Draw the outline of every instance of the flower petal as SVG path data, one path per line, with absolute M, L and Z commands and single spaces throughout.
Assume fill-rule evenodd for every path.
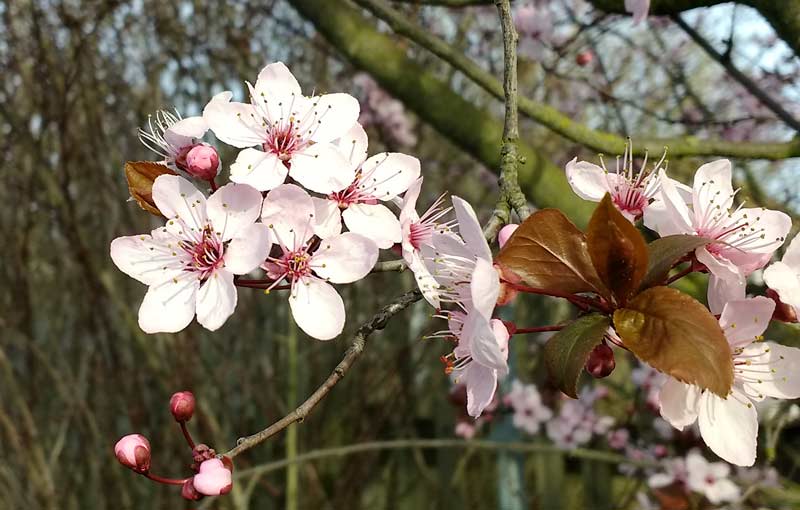
M 762 400 L 764 396 L 785 399 L 791 399 L 800 398 L 800 349 L 786 346 L 772 342 L 747 345 L 735 359 L 743 362 L 735 366 L 735 377 L 744 380 L 744 387 L 746 392 L 758 400 Z
M 360 123 L 356 122 L 350 129 L 350 130 L 337 140 L 335 144 L 343 155 L 347 158 L 353 168 L 358 168 L 364 162 L 367 157 L 368 143 L 368 137 L 366 132 Z
M 774 301 L 762 296 L 754 298 L 730 301 L 724 305 L 719 322 L 732 349 L 746 346 L 757 340 L 764 332 L 768 326 L 776 305 Z
M 261 223 L 253 223 L 239 231 L 237 236 L 231 239 L 224 252 L 225 269 L 233 274 L 240 275 L 248 273 L 256 268 L 264 262 L 270 250 L 272 242 L 268 227 Z
M 150 235 L 120 237 L 113 240 L 110 247 L 110 254 L 113 261 L 120 270 L 129 276 L 147 285 L 153 285 L 171 280 L 181 274 L 186 260 L 182 252 L 177 252 L 167 246 L 162 242 Z M 162 229 L 157 229 L 153 232 L 157 233 Z
M 230 179 L 234 182 L 251 186 L 260 191 L 266 191 L 275 188 L 284 182 L 288 174 L 288 170 L 281 160 L 274 154 L 251 148 L 247 148 L 239 152 L 238 156 L 230 168 Z
M 729 248 L 724 248 L 723 253 L 733 251 L 743 251 L 753 253 L 771 254 L 783 244 L 791 228 L 791 218 L 783 212 L 761 208 L 743 208 L 732 214 L 729 223 L 733 225 L 746 225 L 746 227 L 725 237 L 726 241 L 734 245 Z
M 497 376 L 495 370 L 486 367 L 476 363 L 469 363 L 465 369 L 459 381 L 465 383 L 467 394 L 467 413 L 474 418 L 478 418 L 486 407 L 490 404 L 494 396 L 497 386 Z
M 508 373 L 507 358 L 507 350 L 503 351 L 499 345 L 500 339 L 495 334 L 495 332 L 489 320 L 477 313 L 472 311 L 467 313 L 460 339 L 463 339 L 468 342 L 473 361 L 490 368 L 497 370 L 499 376 L 503 377 Z
M 669 376 L 661 388 L 658 396 L 660 415 L 678 430 L 682 430 L 693 423 L 697 420 L 697 407 L 700 394 L 700 389 L 695 386 L 683 383 Z
M 800 309 L 800 272 L 782 261 L 776 262 L 766 268 L 763 275 L 765 283 L 772 289 L 776 291 L 783 302 Z
M 404 250 L 403 254 L 409 268 L 413 272 L 417 285 L 426 301 L 434 307 L 438 309 L 440 305 L 439 290 L 440 286 L 436 279 L 432 276 L 419 251 L 414 250 L 410 251 Z
M 250 147 L 262 144 L 266 139 L 265 131 L 260 118 L 252 105 L 243 103 L 231 102 L 232 92 L 226 91 L 214 96 L 204 109 L 203 116 L 209 127 L 220 141 L 238 148 Z
M 375 265 L 378 258 L 378 249 L 374 242 L 366 237 L 352 232 L 348 232 L 323 240 L 312 256 L 311 265 L 318 276 L 334 283 L 349 283 L 359 280 L 368 274 Z
M 491 250 L 483 234 L 481 226 L 473 209 L 469 203 L 457 196 L 452 196 L 452 202 L 458 222 L 459 234 L 465 242 L 467 246 L 475 256 L 490 261 L 492 260 Z
M 328 143 L 318 143 L 307 147 L 293 154 L 289 174 L 294 179 L 309 190 L 326 195 L 343 189 L 349 186 L 355 178 L 355 170 L 336 147 Z
M 696 172 L 694 178 L 692 203 L 696 225 L 703 225 L 716 216 L 727 213 L 733 203 L 732 170 L 730 161 L 726 159 L 721 159 L 702 165 Z
M 192 183 L 182 177 L 175 175 L 161 175 L 155 179 L 152 189 L 152 198 L 163 215 L 169 219 L 180 219 L 183 228 L 196 232 L 201 232 L 207 224 L 206 207 L 206 198 Z
M 755 462 L 757 445 L 758 423 L 756 410 L 749 398 L 738 388 L 734 387 L 731 394 L 724 399 L 708 391 L 703 392 L 699 400 L 698 413 L 698 422 L 701 435 L 705 443 L 713 452 L 726 461 L 739 466 L 751 466 Z
M 141 329 L 147 333 L 156 333 L 160 332 L 173 333 L 183 330 L 192 320 L 195 314 L 197 291 L 199 287 L 199 280 L 192 274 L 184 273 L 183 278 L 177 278 L 158 285 L 151 286 L 148 290 L 139 309 L 138 322 Z
M 293 94 L 300 96 L 302 95 L 301 88 L 296 79 L 283 62 L 278 61 L 270 64 L 264 67 L 259 74 L 254 88 L 256 99 L 262 95 L 270 94 L 276 96 L 289 96 Z
M 500 282 L 498 273 L 490 261 L 479 257 L 476 261 L 472 277 L 470 281 L 470 291 L 472 299 L 472 304 L 476 311 L 489 320 L 496 305 L 500 290 Z
M 574 192 L 582 199 L 591 201 L 598 202 L 603 198 L 605 194 L 610 192 L 608 177 L 608 173 L 597 165 L 574 158 L 566 166 L 566 173 L 568 181 Z
M 416 203 L 419 197 L 423 180 L 421 176 L 420 178 L 411 183 L 403 198 L 403 201 L 399 217 L 401 225 L 413 221 L 418 221 L 419 217 L 416 211 Z
M 233 313 L 237 304 L 238 296 L 233 280 L 233 274 L 227 270 L 221 269 L 214 272 L 200 287 L 197 297 L 197 318 L 199 323 L 211 332 L 220 328 Z
M 264 200 L 262 211 L 262 222 L 271 228 L 273 241 L 291 250 L 299 248 L 314 235 L 312 222 L 315 216 L 315 210 L 313 202 L 307 192 L 298 186 L 291 184 L 285 184 L 277 187 L 269 192 Z
M 316 197 L 312 197 L 315 209 L 315 216 L 314 233 L 318 236 L 323 239 L 340 234 L 342 229 L 342 216 L 336 201 Z
M 400 153 L 382 153 L 371 157 L 364 162 L 361 168 L 361 177 L 359 189 L 383 201 L 389 200 L 405 192 L 409 187 L 420 175 L 420 163 L 417 158 Z
M 345 135 L 357 121 L 360 111 L 359 103 L 353 96 L 343 93 L 335 93 L 318 96 L 311 99 L 314 104 L 312 114 L 317 118 L 317 125 L 312 128 L 311 140 L 318 143 L 330 142 Z
M 710 310 L 714 314 L 720 314 L 728 301 L 742 299 L 745 295 L 745 278 L 741 271 L 734 265 L 725 259 L 719 258 L 711 254 L 704 246 L 695 250 L 696 259 L 706 266 L 711 274 L 708 290 L 708 301 Z
M 386 249 L 402 241 L 401 229 L 399 221 L 392 211 L 382 204 L 353 204 L 343 211 L 342 218 L 350 231 L 364 236 L 374 241 L 379 248 Z
M 223 241 L 227 241 L 239 235 L 239 232 L 253 224 L 260 217 L 262 202 L 261 193 L 251 186 L 244 184 L 229 183 L 221 187 L 208 198 L 206 210 L 208 219 L 214 229 L 221 237 Z
M 644 222 L 647 227 L 657 232 L 662 236 L 681 234 L 695 234 L 691 214 L 677 182 L 662 175 L 660 179 L 660 190 L 656 197 L 656 201 L 644 210 Z
M 201 116 L 183 118 L 164 131 L 164 140 L 173 147 L 180 148 L 192 144 L 197 140 L 203 137 L 208 130 L 208 126 L 205 119 Z
M 306 277 L 299 280 L 292 288 L 289 303 L 294 318 L 299 327 L 308 335 L 319 340 L 329 340 L 334 338 L 342 332 L 345 322 L 345 309 L 342 299 L 332 286 L 318 278 L 312 277 Z

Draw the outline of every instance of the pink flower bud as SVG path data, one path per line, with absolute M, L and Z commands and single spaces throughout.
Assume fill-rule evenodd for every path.
M 191 501 L 197 501 L 205 497 L 197 491 L 193 483 L 193 479 L 188 479 L 183 485 L 181 490 L 181 494 L 184 499 Z
M 215 458 L 204 461 L 199 468 L 199 473 L 194 476 L 192 481 L 196 491 L 203 495 L 212 496 L 227 494 L 232 488 L 232 476 L 231 472 L 223 463 L 220 459 Z
M 217 176 L 219 165 L 219 155 L 214 147 L 206 144 L 197 144 L 186 155 L 186 164 L 185 168 L 188 173 L 196 178 L 204 180 L 210 180 Z
M 516 224 L 507 224 L 499 231 L 498 236 L 498 243 L 501 249 L 505 245 L 507 241 L 520 225 Z
M 139 473 L 145 473 L 149 471 L 151 459 L 151 448 L 148 439 L 139 434 L 132 434 L 122 437 L 116 444 L 114 449 L 116 457 L 121 464 Z
M 611 374 L 615 367 L 615 362 L 613 350 L 606 343 L 601 343 L 594 348 L 590 354 L 585 367 L 587 372 L 596 378 L 603 378 Z
M 577 54 L 575 59 L 577 64 L 582 67 L 586 66 L 592 62 L 594 57 L 592 52 L 587 50 Z
M 193 416 L 195 405 L 195 398 L 191 392 L 186 391 L 174 393 L 170 399 L 170 410 L 176 421 L 181 422 L 189 421 Z

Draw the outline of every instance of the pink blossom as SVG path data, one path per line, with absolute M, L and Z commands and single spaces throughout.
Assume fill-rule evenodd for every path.
M 150 444 L 147 438 L 139 434 L 131 434 L 123 437 L 117 442 L 114 448 L 115 454 L 119 462 L 126 467 L 140 473 L 145 473 L 150 470 L 151 454 L 151 449 Z
M 193 177 L 203 180 L 210 180 L 215 178 L 218 173 L 220 165 L 219 155 L 214 147 L 207 144 L 197 144 L 187 152 L 185 160 L 185 170 Z
M 232 473 L 223 463 L 220 459 L 214 458 L 202 462 L 199 467 L 199 471 L 193 478 L 192 482 L 197 492 L 206 496 L 214 496 L 227 494 L 232 489 Z
M 186 154 L 193 148 L 198 145 L 199 141 L 207 132 L 208 126 L 203 117 L 195 117 L 181 118 L 180 114 L 162 110 L 155 113 L 155 119 L 148 117 L 148 131 L 139 129 L 139 139 L 145 146 L 163 158 L 165 163 L 171 167 L 186 171 L 187 170 L 185 162 Z
M 740 489 L 729 479 L 730 471 L 730 465 L 721 462 L 709 463 L 697 450 L 691 450 L 686 458 L 687 486 L 693 491 L 703 494 L 712 504 L 716 505 L 727 502 L 733 502 L 738 500 L 741 494 Z
M 511 391 L 506 397 L 506 402 L 513 408 L 514 412 L 512 422 L 515 427 L 519 428 L 532 435 L 538 433 L 541 425 L 551 419 L 553 414 L 551 410 L 543 404 L 540 393 L 534 384 L 524 384 L 517 380 L 512 381 Z
M 517 229 L 520 226 L 517 224 L 508 224 L 501 228 L 498 234 L 498 245 L 502 248 L 508 240 Z
M 170 399 L 170 410 L 176 421 L 181 422 L 189 421 L 193 415 L 195 407 L 195 397 L 190 391 L 181 391 L 181 392 L 174 393 Z
M 786 250 L 781 261 L 773 263 L 765 269 L 763 276 L 765 283 L 779 295 L 780 301 L 794 308 L 796 314 L 800 313 L 800 236 L 796 236 L 792 241 Z

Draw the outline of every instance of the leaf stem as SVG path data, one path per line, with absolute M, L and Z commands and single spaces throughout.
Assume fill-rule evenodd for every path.
M 613 311 L 609 305 L 598 300 L 573 294 L 558 291 L 526 286 L 502 280 L 508 285 L 517 291 L 566 299 L 586 312 L 591 308 L 599 310 L 605 313 L 610 313 Z
M 667 280 L 666 285 L 668 285 L 693 272 L 693 264 L 690 264 L 689 266 L 672 276 Z
M 538 333 L 543 332 L 557 331 L 561 330 L 564 326 L 560 325 L 548 325 L 550 326 L 545 326 L 526 328 L 519 328 L 514 331 L 514 335 L 515 334 Z

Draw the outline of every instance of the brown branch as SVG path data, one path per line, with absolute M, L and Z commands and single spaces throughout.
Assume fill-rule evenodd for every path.
M 343 358 L 323 383 L 301 404 L 294 410 L 262 431 L 256 433 L 238 440 L 236 446 L 223 455 L 232 458 L 256 446 L 282 431 L 294 423 L 303 421 L 313 410 L 341 380 L 363 353 L 367 340 L 372 333 L 385 327 L 389 319 L 420 299 L 422 295 L 417 289 L 402 295 L 393 302 L 383 308 L 367 322 L 358 329 L 348 350 Z

